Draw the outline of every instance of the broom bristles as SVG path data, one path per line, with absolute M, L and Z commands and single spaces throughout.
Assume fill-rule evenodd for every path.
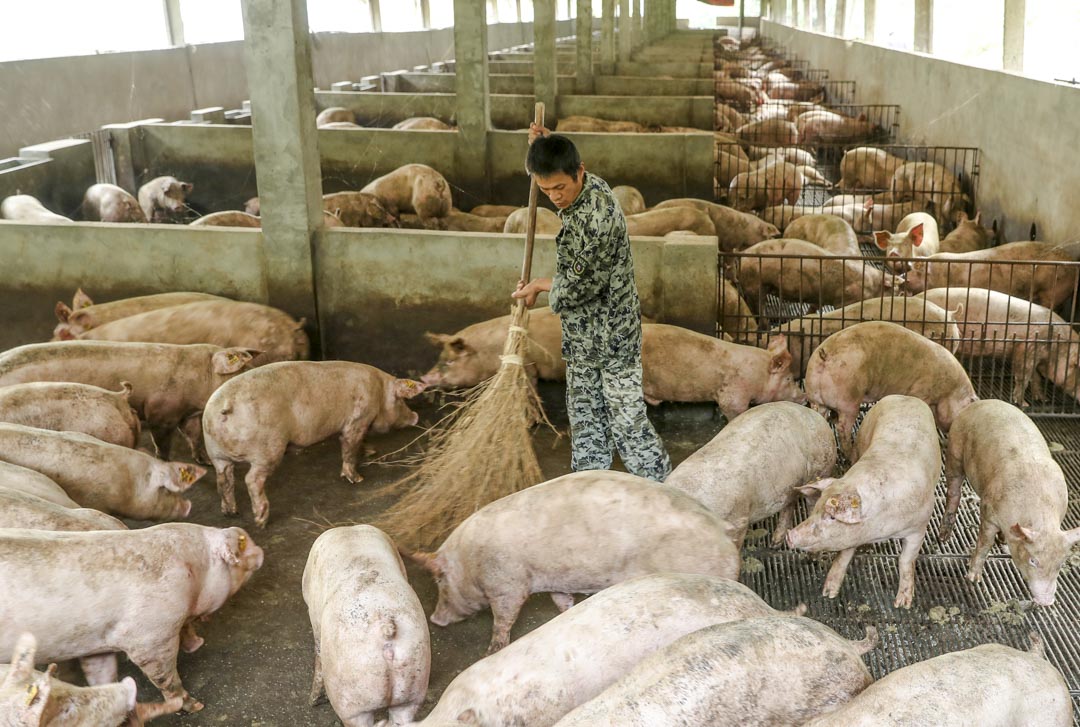
M 531 428 L 535 422 L 546 421 L 537 393 L 530 384 L 523 360 L 529 344 L 523 323 L 528 312 L 520 305 L 514 308 L 501 366 L 494 376 L 475 388 L 457 410 L 446 418 L 431 436 L 424 459 L 418 468 L 393 486 L 395 490 L 406 490 L 405 494 L 373 523 L 407 548 L 431 548 L 442 542 L 462 521 L 490 502 L 540 482 L 543 476 L 532 445 Z

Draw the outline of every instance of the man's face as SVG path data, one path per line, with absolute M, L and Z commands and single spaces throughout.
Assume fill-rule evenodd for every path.
M 580 164 L 576 179 L 564 172 L 556 172 L 548 176 L 534 175 L 540 190 L 545 193 L 556 207 L 561 210 L 570 206 L 576 199 L 582 190 L 584 179 L 584 164 Z

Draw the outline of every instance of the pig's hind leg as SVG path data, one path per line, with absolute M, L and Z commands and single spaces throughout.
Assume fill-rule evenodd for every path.
M 143 672 L 160 691 L 166 700 L 176 697 L 183 697 L 183 710 L 189 712 L 196 712 L 202 710 L 204 705 L 190 696 L 184 688 L 177 670 L 177 656 L 180 643 L 179 631 L 165 642 L 150 643 L 132 649 L 127 652 L 130 660 L 143 671 Z
M 314 671 L 312 687 L 309 696 L 309 705 L 314 706 L 318 703 L 325 693 L 324 682 L 321 663 L 321 654 L 317 645 L 315 651 Z
M 999 533 L 997 526 L 988 518 L 985 510 L 981 508 L 979 531 L 976 544 L 972 554 L 967 575 L 967 579 L 972 582 L 979 582 L 982 578 L 982 572 L 985 561 Z
M 354 484 L 361 482 L 365 478 L 357 472 L 357 465 L 364 438 L 368 432 L 371 422 L 371 416 L 354 417 L 347 423 L 341 433 L 340 438 L 342 450 L 342 464 L 341 477 Z
M 118 666 L 115 652 L 81 657 L 79 663 L 89 686 L 95 686 L 113 683 L 118 681 Z
M 406 705 L 392 706 L 389 709 L 389 723 L 395 726 L 410 725 L 414 723 L 416 715 L 421 705 L 420 703 L 411 703 Z
M 501 595 L 491 601 L 491 608 L 494 619 L 492 638 L 487 653 L 489 655 L 494 653 L 508 645 L 510 638 L 510 631 L 520 611 L 528 597 L 527 593 L 523 594 L 513 593 Z
M 202 425 L 202 411 L 190 416 L 181 423 L 179 430 L 190 448 L 192 458 L 196 463 L 206 465 L 211 463 L 203 442 Z
M 897 608 L 910 608 L 913 600 L 915 586 L 914 582 L 915 562 L 925 537 L 925 527 L 917 533 L 904 538 L 902 550 L 898 560 L 899 582 L 898 591 L 893 605 Z
M 838 553 L 834 560 L 826 578 L 823 590 L 823 595 L 829 598 L 835 598 L 837 597 L 846 574 L 846 571 L 855 552 L 855 548 L 849 548 Z

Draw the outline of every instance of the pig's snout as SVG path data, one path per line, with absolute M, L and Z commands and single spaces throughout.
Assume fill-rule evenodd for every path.
M 436 387 L 442 384 L 443 380 L 441 375 L 435 368 L 419 378 L 421 382 L 430 387 Z
M 258 570 L 262 567 L 264 560 L 264 552 L 262 548 L 252 543 L 248 546 L 249 550 L 247 560 L 247 564 L 250 571 Z
M 1046 607 L 1053 606 L 1056 600 L 1057 579 L 1046 583 L 1039 583 L 1029 584 L 1029 590 L 1031 591 L 1034 603 L 1040 606 Z
M 411 411 L 408 417 L 406 426 L 411 427 L 417 425 L 419 420 L 419 416 L 417 412 Z

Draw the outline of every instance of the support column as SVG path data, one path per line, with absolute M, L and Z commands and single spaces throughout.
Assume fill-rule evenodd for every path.
M 644 19 L 643 6 L 644 0 L 632 0 L 634 20 L 634 39 L 633 46 L 634 50 L 641 48 L 645 42 Z
M 166 14 L 167 29 L 170 43 L 173 47 L 185 45 L 184 32 L 183 24 L 179 6 L 179 0 L 164 0 L 164 6 Z
M 318 150 L 306 0 L 244 0 L 242 7 L 245 37 L 244 50 L 252 112 L 252 134 L 257 184 L 262 210 L 263 252 L 269 304 L 315 323 L 317 317 L 311 247 L 314 232 L 323 225 L 321 168 Z
M 430 0 L 420 0 L 420 4 L 422 23 L 422 28 L 426 30 L 431 28 Z
M 918 52 L 933 53 L 933 0 L 915 0 L 914 35 L 914 50 Z
M 600 59 L 601 75 L 613 75 L 615 70 L 615 19 L 614 15 L 615 7 L 615 0 L 602 0 L 602 10 L 600 44 Z
M 619 0 L 618 11 L 618 26 L 617 37 L 618 59 L 621 62 L 630 62 L 633 39 L 632 20 L 630 13 L 630 0 Z
M 876 17 L 876 0 L 864 0 L 864 20 L 863 39 L 865 42 L 872 43 L 875 37 Z
M 834 34 L 838 37 L 846 37 L 846 0 L 836 0 L 835 10 L 836 14 L 834 21 Z
M 456 167 L 460 178 L 459 185 L 481 198 L 486 199 L 488 194 L 478 186 L 487 179 L 487 135 L 490 125 L 490 103 L 487 29 L 485 0 L 454 0 L 454 36 L 456 119 L 459 131 L 457 137 Z
M 1026 16 L 1026 0 L 1005 0 L 1004 15 L 1003 60 L 1003 69 L 1010 71 L 1022 72 L 1024 63 L 1025 28 Z
M 369 8 L 374 32 L 382 32 L 381 13 L 380 0 L 369 0 Z
M 521 0 L 516 0 L 515 6 L 516 12 L 516 22 L 521 23 L 523 18 Z
M 534 70 L 534 93 L 535 101 L 544 103 L 546 110 L 545 122 L 552 129 L 557 120 L 557 108 L 556 104 L 557 86 L 556 25 L 556 0 L 533 0 Z
M 816 5 L 816 11 L 813 24 L 814 30 L 820 33 L 826 33 L 826 0 L 817 0 Z
M 576 71 L 575 92 L 579 94 L 593 94 L 594 84 L 593 78 L 592 5 L 591 0 L 577 0 L 576 37 Z M 548 113 L 555 113 L 553 109 Z
M 745 22 L 745 0 L 739 0 L 738 32 L 739 40 L 742 41 L 744 24 Z

